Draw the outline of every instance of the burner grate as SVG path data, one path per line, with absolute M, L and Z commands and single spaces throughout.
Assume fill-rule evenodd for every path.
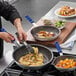
M 8 67 L 9 68 L 17 70 L 24 70 L 22 68 L 17 65 L 13 60 Z
M 5 69 L 0 75 L 1 76 L 21 76 L 19 75 L 23 72 L 21 71 L 11 69 Z

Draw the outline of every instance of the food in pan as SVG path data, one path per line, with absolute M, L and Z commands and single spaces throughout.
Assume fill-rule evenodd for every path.
M 75 9 L 68 6 L 64 6 L 60 8 L 59 13 L 60 15 L 64 16 L 68 16 L 75 15 L 75 11 L 76 13 Z
M 51 20 L 45 19 L 44 19 L 43 23 L 44 21 L 44 25 L 51 25 L 52 24 Z
M 43 64 L 44 60 L 43 54 L 38 52 L 38 48 L 37 47 L 33 47 L 34 51 L 34 53 L 30 53 L 25 55 L 21 57 L 20 56 L 19 62 L 20 64 L 28 66 L 39 66 Z
M 74 59 L 70 59 L 66 58 L 67 59 L 61 60 L 56 64 L 57 67 L 64 68 L 71 68 L 76 67 L 76 61 Z
M 55 34 L 53 32 L 43 31 L 39 31 L 37 34 L 38 37 L 41 38 L 49 38 L 54 37 Z

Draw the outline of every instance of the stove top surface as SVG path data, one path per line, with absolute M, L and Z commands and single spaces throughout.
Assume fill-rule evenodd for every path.
M 51 65 L 47 68 L 39 70 L 29 70 L 25 69 L 25 70 L 20 67 L 13 61 L 7 66 L 9 67 L 5 67 L 7 68 L 0 74 L 0 76 L 76 76 L 76 70 L 67 72 L 61 72 L 54 68 L 54 66 L 50 64 Z M 55 56 L 56 56 L 56 55 L 55 54 Z

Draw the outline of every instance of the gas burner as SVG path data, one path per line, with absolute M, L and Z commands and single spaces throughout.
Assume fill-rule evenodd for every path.
M 29 70 L 20 68 L 14 61 L 1 73 L 1 75 L 0 76 L 57 76 L 59 75 L 55 75 L 53 74 L 57 74 L 57 71 L 53 66 L 49 65 L 51 66 L 47 69 L 46 67 L 46 69 L 36 70 Z
M 22 71 L 18 71 L 8 70 L 5 69 L 1 74 L 0 76 L 20 76 L 21 72 Z
M 54 66 L 50 64 L 51 65 L 47 68 L 46 68 L 39 70 L 33 70 L 23 69 L 17 65 L 13 60 L 8 66 L 0 75 L 1 76 L 76 76 L 76 70 L 67 72 L 61 72 L 57 70 Z M 58 56 L 58 54 L 53 54 L 56 56 Z

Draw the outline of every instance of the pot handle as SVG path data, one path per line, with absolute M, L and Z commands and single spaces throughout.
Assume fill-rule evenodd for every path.
M 62 50 L 59 43 L 57 42 L 53 43 L 55 44 L 57 50 L 61 57 L 62 56 L 63 56 Z
M 16 47 L 20 47 L 20 44 L 14 39 L 15 40 L 10 41 L 16 45 Z
M 30 16 L 26 15 L 25 17 L 34 27 L 37 26 L 38 26 L 35 22 Z
M 16 45 L 16 47 L 20 47 L 20 45 L 15 39 L 10 41 Z M 1 28 L 0 31 L 1 32 L 7 32 L 9 34 L 6 30 L 5 28 Z
M 31 17 L 27 15 L 27 16 L 24 17 L 31 23 L 34 23 L 34 21 Z

